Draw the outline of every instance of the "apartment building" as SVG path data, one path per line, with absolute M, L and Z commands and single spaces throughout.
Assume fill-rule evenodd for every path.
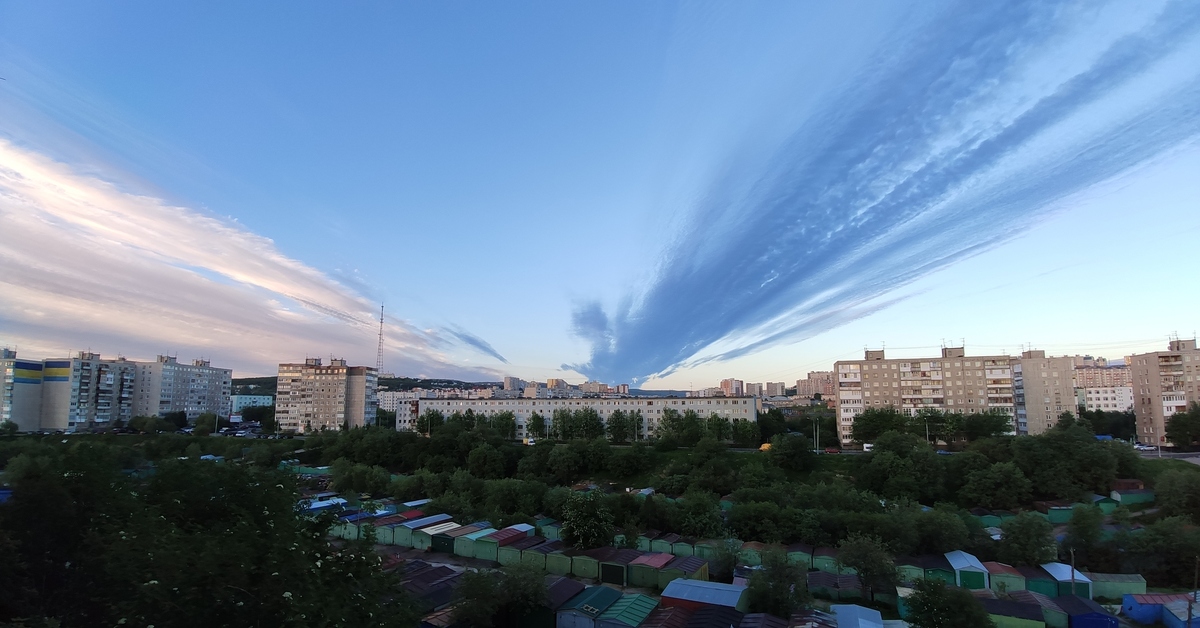
M 0 423 L 11 421 L 16 424 L 19 431 L 35 431 L 39 429 L 41 418 L 43 374 L 43 362 L 18 359 L 15 351 L 5 348 L 0 348 Z
M 417 418 L 428 409 L 436 409 L 446 417 L 456 412 L 463 413 L 470 409 L 476 414 L 486 415 L 512 411 L 516 421 L 518 438 L 526 437 L 526 422 L 537 412 L 549 423 L 555 411 L 561 409 L 573 411 L 588 407 L 595 409 L 603 421 L 615 411 L 640 412 L 643 418 L 642 435 L 653 434 L 665 409 L 674 409 L 681 413 L 692 410 L 704 418 L 716 414 L 728 420 L 757 421 L 760 408 L 756 399 L 743 397 L 738 398 L 711 397 L 707 398 L 624 398 L 602 399 L 593 398 L 577 399 L 516 399 L 496 400 L 474 399 L 423 399 L 414 401 L 397 414 L 397 430 L 410 431 L 415 429 Z
M 742 380 L 731 379 L 725 379 L 720 382 L 719 387 L 725 396 L 730 397 L 741 397 L 744 393 L 744 384 Z
M 127 423 L 134 415 L 134 391 L 136 380 L 136 363 L 121 357 L 114 359 L 104 359 L 94 352 L 79 352 L 74 358 L 43 360 L 43 369 L 40 429 L 48 430 L 77 431 L 105 430 L 119 423 Z
M 806 379 L 797 380 L 796 385 L 796 397 L 813 398 L 816 394 L 820 394 L 824 398 L 834 399 L 836 395 L 837 387 L 835 383 L 836 379 L 833 371 L 819 371 L 815 372 L 809 372 Z
M 274 396 L 270 395 L 232 395 L 230 398 L 230 410 L 231 414 L 240 415 L 243 410 L 249 407 L 265 407 L 274 405 Z
M 276 420 L 281 430 L 293 430 L 300 433 L 346 427 L 359 427 L 374 423 L 377 406 L 377 371 L 372 367 L 348 366 L 343 358 L 331 360 L 329 365 L 323 365 L 321 358 L 309 358 L 303 363 L 279 364 L 276 401 Z
M 764 394 L 764 386 L 760 383 L 745 383 L 743 386 L 743 395 L 754 397 L 762 397 Z
M 765 392 L 766 396 L 771 397 L 775 397 L 784 396 L 786 392 L 786 384 L 783 382 L 767 382 Z
M 1015 416 L 1013 373 L 1010 355 L 966 356 L 964 347 L 942 349 L 940 357 L 887 359 L 883 350 L 866 350 L 863 360 L 835 362 L 838 433 L 843 444 L 852 443 L 851 432 L 855 417 L 867 408 L 892 406 L 911 416 L 926 408 L 969 414 L 992 410 Z
M 1124 365 L 1104 366 L 1078 366 L 1078 360 L 1075 369 L 1075 379 L 1077 388 L 1097 388 L 1132 387 L 1132 376 L 1130 368 Z
M 209 361 L 197 359 L 188 364 L 179 364 L 175 357 L 159 355 L 155 361 L 135 362 L 137 374 L 134 390 L 134 414 L 140 416 L 164 416 L 169 413 L 184 412 L 190 422 L 194 422 L 201 414 L 212 413 L 224 418 L 230 416 L 231 408 L 232 370 L 212 367 Z
M 1076 389 L 1076 406 L 1082 406 L 1088 411 L 1121 412 L 1132 411 L 1134 403 L 1133 398 L 1133 388 L 1129 386 L 1121 386 L 1117 387 L 1092 387 Z
M 1174 339 L 1169 342 L 1167 351 L 1146 353 L 1131 356 L 1128 363 L 1131 373 L 1138 438 L 1143 443 L 1165 443 L 1165 428 L 1167 420 L 1177 412 L 1185 411 L 1191 402 L 1200 402 L 1200 353 L 1195 339 L 1185 340 Z
M 1047 357 L 1044 350 L 1029 350 L 1022 353 L 1020 357 L 1012 359 L 1012 366 L 1016 376 L 1014 382 L 1015 396 L 1017 400 L 1016 424 L 1018 433 L 1037 435 L 1053 427 L 1062 413 L 1067 412 L 1077 416 L 1077 397 L 1075 387 L 1075 364 L 1077 359 L 1073 356 Z

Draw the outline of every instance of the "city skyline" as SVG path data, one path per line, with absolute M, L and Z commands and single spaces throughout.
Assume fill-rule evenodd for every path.
M 1184 260 L 1200 229 L 1200 112 L 1200 8 L 1166 2 L 1079 8 L 1013 4 L 968 12 L 961 3 L 872 7 L 766 5 L 732 8 L 666 4 L 648 7 L 394 7 L 343 11 L 304 5 L 282 17 L 264 8 L 82 5 L 5 5 L 0 15 L 0 272 L 0 344 L 40 360 L 85 350 L 146 360 L 156 355 L 204 356 L 243 375 L 272 376 L 278 363 L 329 355 L 374 365 L 379 303 L 387 305 L 386 372 L 496 382 L 506 375 L 675 389 L 703 388 L 726 378 L 789 382 L 861 354 L 864 344 L 902 358 L 962 344 L 974 354 L 1127 355 L 1161 350 L 1171 335 L 1194 338 L 1200 296 L 1160 267 L 1165 254 Z

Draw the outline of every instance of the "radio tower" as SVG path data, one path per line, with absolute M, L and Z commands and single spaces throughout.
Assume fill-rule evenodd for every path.
M 381 303 L 380 314 L 380 323 L 378 340 L 377 357 L 376 369 L 377 375 L 382 372 L 383 361 L 384 357 L 384 307 Z

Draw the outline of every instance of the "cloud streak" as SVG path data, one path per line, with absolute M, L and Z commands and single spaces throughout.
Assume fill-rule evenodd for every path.
M 147 196 L 130 193 L 96 177 L 79 174 L 69 166 L 0 139 L 0 330 L 0 344 L 20 345 L 24 353 L 52 355 L 86 347 L 151 357 L 156 353 L 185 351 L 251 372 L 271 373 L 278 362 L 331 353 L 373 365 L 378 325 L 371 301 L 313 268 L 282 254 L 272 241 L 215 218 Z M 495 378 L 490 369 L 464 365 L 454 354 L 464 348 L 505 361 L 488 343 L 462 330 L 443 335 L 392 317 L 386 324 L 388 371 L 447 377 Z
M 896 288 L 1019 235 L 1066 198 L 1197 138 L 1200 128 L 1200 6 L 1186 2 L 1166 3 L 1157 14 L 1138 20 L 1114 11 L 1036 3 L 962 3 L 925 28 L 885 43 L 882 52 L 785 139 L 751 161 L 768 165 L 748 174 L 731 162 L 728 177 L 715 183 L 693 211 L 689 225 L 665 253 L 649 286 L 607 313 L 596 301 L 583 304 L 574 312 L 573 331 L 592 345 L 588 363 L 563 366 L 605 381 L 630 381 L 709 361 L 727 359 L 816 334 L 887 306 Z

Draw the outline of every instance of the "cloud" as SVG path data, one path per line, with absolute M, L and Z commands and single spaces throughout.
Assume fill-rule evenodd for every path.
M 627 381 L 713 360 L 727 359 L 814 335 L 889 305 L 896 288 L 1019 235 L 1071 196 L 1197 138 L 1200 128 L 1200 4 L 1173 1 L 1149 16 L 1121 14 L 1130 4 L 1094 10 L 1036 3 L 964 3 L 916 34 L 899 28 L 881 53 L 787 137 L 744 161 L 766 165 L 746 175 L 743 163 L 733 163 L 693 209 L 690 222 L 665 253 L 649 286 L 607 313 L 595 301 L 578 306 L 573 322 L 575 333 L 592 344 L 589 362 L 569 367 L 601 381 Z
M 56 355 L 88 347 L 143 356 L 181 351 L 256 373 L 272 373 L 277 363 L 313 355 L 333 354 L 373 365 L 378 327 L 374 302 L 313 268 L 282 254 L 272 241 L 221 220 L 147 196 L 130 193 L 96 177 L 79 174 L 69 166 L 0 139 L 0 344 L 19 345 L 24 353 Z M 504 360 L 485 342 L 460 329 L 449 339 L 393 317 L 386 326 L 389 371 L 429 373 L 444 377 L 495 378 L 491 370 L 460 365 L 452 352 L 465 347 Z
M 492 357 L 505 364 L 509 364 L 509 361 L 505 358 L 486 341 L 458 327 L 443 327 L 443 330 L 464 344 L 473 348 L 484 354 Z

